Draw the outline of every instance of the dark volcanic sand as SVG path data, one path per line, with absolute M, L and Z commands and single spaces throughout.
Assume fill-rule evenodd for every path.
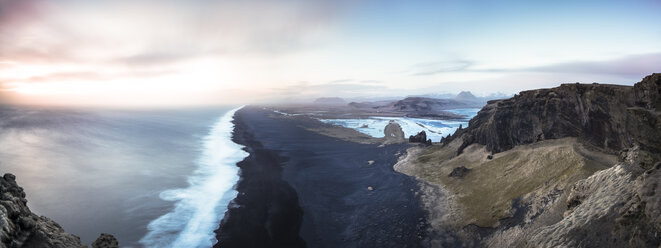
M 217 233 L 218 246 L 229 247 L 350 247 L 421 247 L 427 228 L 424 211 L 414 193 L 418 189 L 415 180 L 393 170 L 392 166 L 396 161 L 396 153 L 403 152 L 407 145 L 403 144 L 381 147 L 344 141 L 322 135 L 306 130 L 299 125 L 311 125 L 288 119 L 268 117 L 274 112 L 254 107 L 246 107 L 236 112 L 234 141 L 246 146 L 251 155 L 239 164 L 241 168 L 241 179 L 236 188 L 239 194 L 225 216 Z M 374 164 L 368 166 L 368 160 L 375 160 Z M 367 190 L 370 185 L 374 191 Z

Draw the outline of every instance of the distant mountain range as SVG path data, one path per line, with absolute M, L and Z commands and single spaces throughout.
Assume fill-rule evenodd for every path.
M 412 96 L 401 99 L 396 99 L 369 101 L 353 101 L 349 103 L 344 99 L 339 97 L 324 97 L 315 99 L 310 106 L 320 110 L 319 108 L 324 108 L 327 114 L 336 114 L 340 113 L 345 116 L 367 115 L 368 116 L 396 116 L 419 117 L 439 119 L 459 119 L 465 117 L 448 111 L 447 110 L 463 108 L 480 108 L 486 104 L 489 99 L 477 97 L 468 91 L 463 91 L 456 95 L 451 95 L 446 98 L 441 98 Z
M 472 92 L 468 91 L 463 91 L 457 94 L 446 93 L 434 94 L 411 95 L 410 97 L 421 97 L 439 99 L 446 99 L 467 100 L 471 100 L 471 99 L 485 102 L 490 100 L 503 99 L 509 98 L 513 96 L 513 94 L 498 93 L 493 93 L 486 96 L 480 97 L 475 96 Z
M 380 112 L 396 112 L 403 113 L 407 116 L 412 117 L 428 117 L 449 116 L 450 114 L 446 110 L 462 108 L 479 108 L 485 105 L 486 102 L 474 96 L 469 92 L 462 92 L 453 99 L 443 99 L 423 97 L 408 97 L 404 99 L 395 101 L 360 102 L 352 102 L 347 105 L 355 109 L 371 109 Z
M 462 91 L 457 94 L 446 93 L 417 95 L 412 95 L 405 97 L 402 101 L 406 99 L 412 100 L 413 99 L 427 99 L 426 102 L 437 102 L 443 105 L 450 106 L 451 109 L 455 107 L 450 105 L 465 105 L 469 102 L 480 103 L 478 107 L 482 107 L 488 100 L 504 99 L 514 96 L 511 94 L 499 93 L 495 93 L 482 97 L 478 97 L 469 91 Z M 342 105 L 349 103 L 354 107 L 372 107 L 386 105 L 393 102 L 398 101 L 396 97 L 372 99 L 357 98 L 346 99 L 339 97 L 322 97 L 315 99 L 312 103 L 315 105 L 331 105 L 335 106 Z M 436 101 L 438 100 L 447 100 L 445 101 Z M 467 104 L 472 106 L 475 104 Z

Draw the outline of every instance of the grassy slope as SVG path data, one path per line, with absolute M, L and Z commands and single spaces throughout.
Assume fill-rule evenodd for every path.
M 551 186 L 562 189 L 571 183 L 589 176 L 595 172 L 613 164 L 615 157 L 603 154 L 592 154 L 586 157 L 586 150 L 579 145 L 573 137 L 555 140 L 549 140 L 529 145 L 519 146 L 511 150 L 494 155 L 492 160 L 487 159 L 488 154 L 482 145 L 471 145 L 459 156 L 454 156 L 456 150 L 451 145 L 445 147 L 435 146 L 420 152 L 412 162 L 410 174 L 433 184 L 441 185 L 458 195 L 458 202 L 463 210 L 464 215 L 461 223 L 455 223 L 461 226 L 469 224 L 475 224 L 479 226 L 493 226 L 498 224 L 498 220 L 510 216 L 512 200 L 542 188 Z M 460 179 L 447 177 L 454 167 L 464 166 L 472 170 L 464 177 Z M 599 161 L 587 157 L 600 157 Z

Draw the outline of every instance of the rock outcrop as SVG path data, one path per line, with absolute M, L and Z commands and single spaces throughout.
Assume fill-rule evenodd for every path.
M 427 139 L 426 132 L 424 131 L 422 131 L 418 133 L 419 134 L 409 136 L 409 142 L 412 143 L 420 143 L 428 145 L 431 145 L 432 143 L 433 142 L 429 139 Z
M 30 211 L 26 204 L 25 194 L 22 188 L 18 186 L 15 180 L 15 176 L 11 174 L 5 174 L 0 180 L 0 218 L 2 229 L 0 232 L 0 238 L 2 242 L 1 247 L 87 247 L 81 243 L 79 237 L 65 232 L 58 224 L 44 216 L 38 216 Z
M 464 166 L 460 166 L 455 168 L 454 168 L 450 174 L 447 176 L 457 178 L 462 178 L 471 170 Z
M 426 137 L 426 132 L 424 131 L 422 131 L 418 133 L 419 134 L 409 136 L 409 142 L 413 142 L 422 143 L 426 142 L 427 138 Z
M 0 228 L 0 248 L 17 247 L 36 247 L 65 248 L 88 247 L 82 244 L 79 237 L 68 233 L 59 225 L 49 218 L 32 213 L 28 207 L 23 188 L 19 187 L 13 174 L 5 174 L 0 180 Z M 114 246 L 110 245 L 97 247 L 118 247 L 115 239 Z M 106 235 L 106 237 L 114 239 L 111 235 Z
M 118 242 L 116 238 L 112 235 L 104 233 L 103 233 L 94 241 L 96 242 L 92 243 L 92 248 L 117 248 L 118 246 Z
M 585 142 L 609 152 L 614 153 L 624 148 L 630 147 L 635 143 L 641 145 L 643 149 L 661 152 L 659 131 L 661 127 L 661 74 L 652 74 L 633 86 L 627 86 L 596 84 L 564 84 L 556 88 L 525 91 L 510 99 L 490 101 L 469 123 L 469 127 L 458 131 L 450 137 L 444 140 L 445 145 L 461 136 L 462 142 L 459 152 L 469 145 L 475 143 L 485 145 L 490 152 L 498 153 L 512 148 L 517 145 L 528 144 L 543 140 L 567 137 L 577 137 Z
M 405 135 L 400 125 L 396 122 L 391 120 L 386 126 L 384 129 L 384 143 L 386 144 L 401 143 L 405 142 Z

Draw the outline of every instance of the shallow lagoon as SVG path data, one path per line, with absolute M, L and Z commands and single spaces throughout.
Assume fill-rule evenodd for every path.
M 467 127 L 470 119 L 475 116 L 480 109 L 478 108 L 469 108 L 467 109 L 454 109 L 446 111 L 467 116 L 463 119 L 451 120 L 439 120 L 418 118 L 398 117 L 374 117 L 359 119 L 318 119 L 322 122 L 346 127 L 354 129 L 362 133 L 378 138 L 384 137 L 384 127 L 392 120 L 398 123 L 402 128 L 406 137 L 417 134 L 421 131 L 425 131 L 429 140 L 430 138 L 434 142 L 439 142 L 441 138 L 454 133 L 459 126 Z

